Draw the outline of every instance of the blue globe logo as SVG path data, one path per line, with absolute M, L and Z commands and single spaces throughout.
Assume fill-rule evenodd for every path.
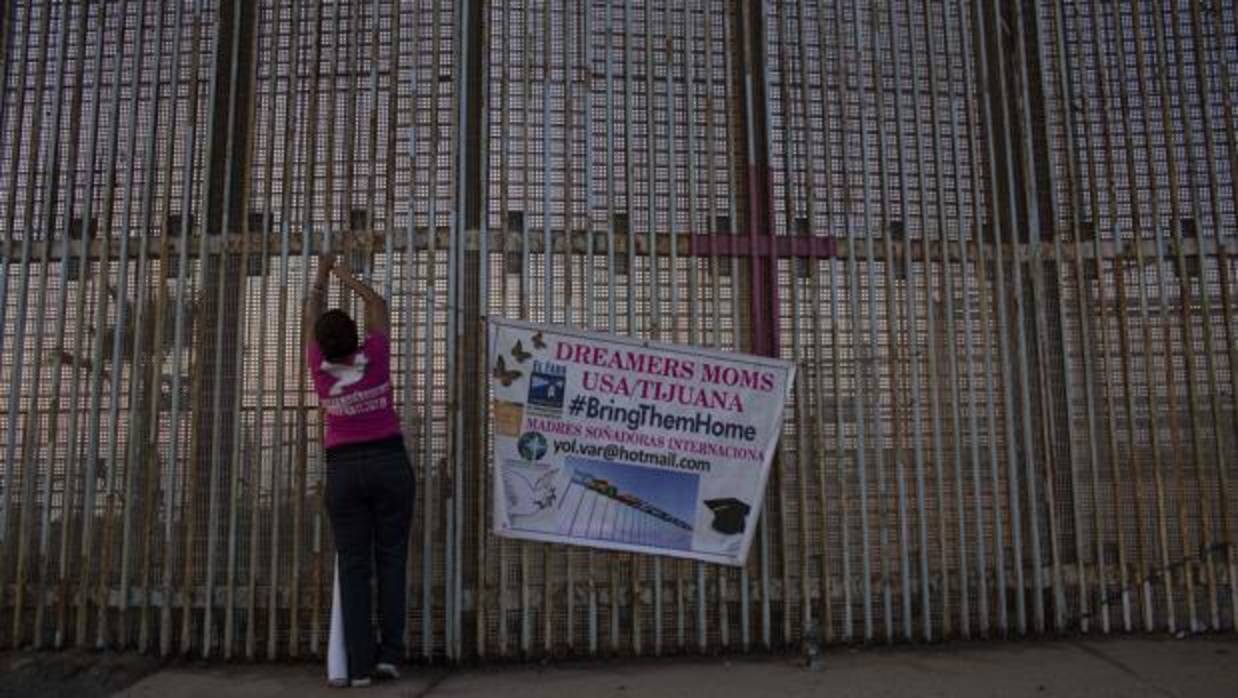
M 548 450 L 548 446 L 546 438 L 541 434 L 537 432 L 527 432 L 518 439 L 518 448 L 519 452 L 523 458 L 529 461 L 537 461 L 544 457 Z

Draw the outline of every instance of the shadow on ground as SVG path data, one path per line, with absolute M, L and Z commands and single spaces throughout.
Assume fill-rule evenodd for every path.
M 36 696 L 43 698 L 105 698 L 130 687 L 161 668 L 161 662 L 157 658 L 130 653 L 105 653 L 82 650 L 68 650 L 60 652 L 17 652 L 0 654 L 0 698 L 24 698 Z
M 1238 637 L 1230 635 L 1183 640 L 1143 637 L 995 643 L 961 643 L 883 648 L 833 648 L 826 651 L 823 671 L 807 670 L 802 659 L 787 655 L 722 658 L 690 657 L 634 660 L 562 661 L 524 664 L 496 663 L 454 669 L 409 667 L 403 680 L 378 685 L 357 694 L 369 698 L 571 698 L 588 697 L 750 698 L 754 696 L 860 698 L 1238 698 Z M 177 660 L 165 663 L 147 656 L 74 651 L 59 653 L 14 653 L 0 656 L 0 698 L 35 696 L 155 698 L 308 698 L 342 696 L 326 686 L 321 663 L 229 664 Z

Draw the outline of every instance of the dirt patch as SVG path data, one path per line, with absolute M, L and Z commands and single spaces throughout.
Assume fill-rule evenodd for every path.
M 16 652 L 0 654 L 0 698 L 24 698 L 32 696 L 51 698 L 105 698 L 131 685 L 161 668 L 157 658 L 131 653 L 122 654 L 73 650 L 60 652 Z

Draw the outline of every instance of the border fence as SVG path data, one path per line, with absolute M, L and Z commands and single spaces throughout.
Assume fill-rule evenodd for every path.
M 396 393 L 419 483 L 409 562 L 409 652 L 417 659 L 693 653 L 791 647 L 809 635 L 834 644 L 1144 632 L 1234 632 L 1238 607 L 1238 334 L 1235 315 L 1238 179 L 1238 10 L 1217 0 L 681 0 L 404 0 L 9 0 L 0 11 L 0 647 L 99 647 L 263 660 L 323 654 L 329 613 L 332 543 L 322 504 L 321 420 L 302 364 L 298 313 L 319 249 L 339 249 L 391 298 Z M 743 569 L 500 539 L 489 534 L 490 424 L 484 324 L 490 317 L 509 317 L 793 359 L 799 371 L 751 558 Z

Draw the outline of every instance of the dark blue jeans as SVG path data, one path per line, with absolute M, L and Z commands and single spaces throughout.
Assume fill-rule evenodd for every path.
M 345 446 L 327 450 L 326 506 L 331 520 L 339 560 L 342 612 L 350 678 L 369 677 L 376 662 L 399 663 L 404 655 L 404 633 L 406 618 L 406 566 L 409 534 L 416 484 L 402 438 Z M 376 650 L 372 624 L 371 581 L 375 568 L 377 573 L 379 623 L 381 642 Z

